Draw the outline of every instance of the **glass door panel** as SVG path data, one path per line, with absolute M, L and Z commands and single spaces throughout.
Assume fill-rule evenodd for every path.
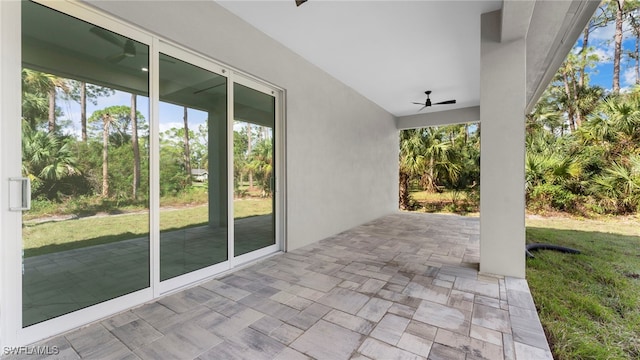
M 274 134 L 275 122 L 275 97 L 234 82 L 234 141 L 234 255 L 239 256 L 275 244 L 275 198 L 274 194 L 275 174 L 275 162 L 274 158 L 275 140 Z
M 149 287 L 149 110 L 148 46 L 124 36 L 28 1 L 22 1 L 22 174 L 31 180 L 32 208 L 23 213 L 22 327 L 25 327 Z
M 160 58 L 160 108 L 160 277 L 162 281 L 222 262 L 228 259 L 227 226 L 227 132 L 227 78 L 178 59 L 161 53 Z

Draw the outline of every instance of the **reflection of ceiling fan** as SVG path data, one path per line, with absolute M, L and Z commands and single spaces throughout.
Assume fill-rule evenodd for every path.
M 136 57 L 136 49 L 133 41 L 127 38 L 124 42 L 120 40 L 109 31 L 95 26 L 88 30 L 93 34 L 104 40 L 113 44 L 121 48 L 122 50 L 121 52 L 111 55 L 106 58 L 109 62 L 116 63 L 120 62 L 127 57 Z
M 420 111 L 427 107 L 431 107 L 432 105 L 436 105 L 455 104 L 457 100 L 450 100 L 434 103 L 431 102 L 429 95 L 430 95 L 432 91 L 428 90 L 424 92 L 427 96 L 425 103 L 414 102 L 412 103 L 418 105 L 422 105 L 424 106 L 417 111 Z

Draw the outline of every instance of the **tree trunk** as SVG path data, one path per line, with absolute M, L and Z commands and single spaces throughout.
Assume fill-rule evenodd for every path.
M 434 157 L 432 154 L 429 159 L 429 176 L 426 190 L 433 192 L 437 191 L 437 187 L 435 186 L 434 171 Z
M 86 83 L 81 81 L 80 86 L 80 97 L 81 113 L 80 118 L 81 116 L 81 133 L 82 141 L 86 143 L 87 141 L 87 128 L 86 105 Z
M 465 123 L 464 126 L 464 142 L 465 148 L 468 143 L 469 123 Z
M 133 157 L 134 155 L 133 173 L 132 196 L 135 201 L 138 197 L 138 190 L 140 186 L 140 155 L 138 135 L 137 112 L 137 97 L 134 93 L 131 96 L 131 115 L 132 137 Z
M 579 104 L 579 89 L 581 88 L 578 88 L 575 79 L 573 82 L 572 80 L 573 90 L 573 106 L 575 110 L 575 129 L 579 128 L 581 126 L 582 122 L 582 113 Z
M 410 205 L 409 184 L 409 175 L 404 172 L 400 170 L 399 177 L 399 203 L 400 209 L 405 210 L 409 210 Z
M 581 65 L 579 70 L 579 74 L 578 87 L 583 89 L 585 82 L 585 71 L 587 60 L 588 50 L 587 52 L 590 30 L 589 25 L 584 29 L 583 36 L 582 47 L 581 51 L 582 59 Z
M 247 122 L 247 139 L 248 143 L 247 150 L 248 158 L 252 157 L 251 156 L 252 150 L 252 135 L 251 124 Z M 250 168 L 248 172 L 249 186 L 249 190 L 253 190 L 254 186 L 253 185 L 253 173 L 251 169 Z
M 55 115 L 56 101 L 56 90 L 55 86 L 53 86 L 49 89 L 48 98 L 49 102 L 48 115 L 48 129 L 49 133 L 51 133 L 55 131 L 55 127 L 56 119 Z
M 109 132 L 110 116 L 106 113 L 103 117 L 103 160 L 102 173 L 103 177 L 102 192 L 102 197 L 107 198 L 109 195 L 108 167 L 108 150 Z
M 636 39 L 635 40 L 634 59 L 635 57 L 635 84 L 638 85 L 640 84 L 640 26 L 638 26 L 635 30 Z
M 574 101 L 574 97 L 572 96 L 571 89 L 569 81 L 570 81 L 567 72 L 565 68 L 563 71 L 563 78 L 565 90 L 567 98 L 567 116 L 572 134 L 575 130 L 575 116 L 572 102 Z
M 614 47 L 614 58 L 613 79 L 613 83 L 612 92 L 615 94 L 619 94 L 620 88 L 620 63 L 622 51 L 623 29 L 623 24 L 624 20 L 623 16 L 624 4 L 625 0 L 616 0 L 617 9 L 616 10 L 615 24 Z
M 183 107 L 183 111 L 184 133 L 183 137 L 184 147 L 184 154 L 185 170 L 187 174 L 187 184 L 190 185 L 191 183 L 191 172 L 192 172 L 191 168 L 190 153 L 189 137 L 188 118 L 188 114 L 187 107 Z

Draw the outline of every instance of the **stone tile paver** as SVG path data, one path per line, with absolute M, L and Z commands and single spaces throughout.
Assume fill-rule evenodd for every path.
M 395 359 L 402 360 L 417 360 L 425 358 L 407 351 L 372 338 L 367 338 L 359 348 L 360 353 L 372 359 L 379 360 Z
M 471 317 L 471 313 L 441 304 L 438 304 L 424 300 L 414 315 L 414 319 L 437 327 L 450 330 L 462 334 L 467 334 L 470 327 Z
M 404 332 L 410 321 L 409 319 L 392 314 L 387 314 L 376 326 L 369 336 L 385 342 L 392 345 L 396 345 L 402 336 Z
M 318 359 L 337 360 L 350 358 L 351 354 L 360 346 L 363 336 L 357 333 L 326 321 L 322 319 L 291 344 L 291 347 L 314 358 Z
M 250 359 L 254 360 L 269 359 L 447 359 L 552 359 L 526 280 L 507 277 L 495 277 L 478 273 L 479 245 L 479 222 L 477 218 L 427 214 L 397 213 L 370 222 L 291 252 L 270 257 L 231 273 L 121 313 L 99 322 L 35 344 L 60 347 L 59 359 Z M 73 258 L 31 259 L 44 271 L 56 261 L 89 262 L 96 257 L 85 251 L 83 256 Z M 31 297 L 44 296 L 52 287 L 42 287 L 43 294 L 26 294 Z M 114 248 L 114 252 L 127 256 L 125 248 Z M 20 356 L 7 356 L 8 359 L 24 359 Z

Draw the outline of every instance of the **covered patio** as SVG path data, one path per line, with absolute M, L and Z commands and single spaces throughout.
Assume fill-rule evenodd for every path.
M 410 213 L 393 213 L 299 249 L 269 257 L 251 265 L 81 328 L 34 345 L 49 351 L 59 349 L 58 358 L 115 359 L 306 359 L 552 359 L 526 280 L 510 277 L 496 277 L 479 274 L 479 219 L 459 216 Z M 22 358 L 35 358 L 24 354 Z

